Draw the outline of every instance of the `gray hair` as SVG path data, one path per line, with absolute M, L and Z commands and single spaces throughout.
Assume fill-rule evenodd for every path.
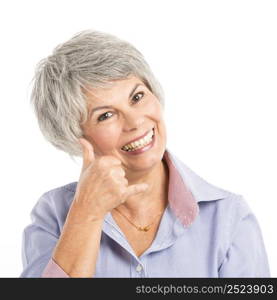
M 38 63 L 33 80 L 33 87 L 31 95 L 31 99 L 41 132 L 48 141 L 57 148 L 66 152 L 71 156 L 81 156 L 82 152 L 78 140 L 83 134 L 81 125 L 87 121 L 88 116 L 87 101 L 84 91 L 89 87 L 108 87 L 112 80 L 123 79 L 131 75 L 136 76 L 141 79 L 148 88 L 159 100 L 164 107 L 163 91 L 160 85 L 154 76 L 143 56 L 136 48 L 129 43 L 107 33 L 91 30 L 85 30 L 75 35 L 69 40 L 64 43 L 59 45 L 54 49 L 52 54 Z

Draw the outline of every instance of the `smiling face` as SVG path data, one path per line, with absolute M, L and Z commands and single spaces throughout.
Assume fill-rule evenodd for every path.
M 86 94 L 88 102 L 89 115 L 89 119 L 82 127 L 84 133 L 84 137 L 93 145 L 96 156 L 112 155 L 120 160 L 126 172 L 142 171 L 147 171 L 160 163 L 164 153 L 166 145 L 166 131 L 163 116 L 163 109 L 161 104 L 157 98 L 146 86 L 139 78 L 131 76 L 126 79 L 114 81 L 112 87 L 106 88 L 90 88 Z M 152 138 L 151 129 L 154 129 L 154 137 Z M 141 140 L 136 143 L 129 143 L 134 140 Z M 140 139 L 145 136 L 143 140 Z M 129 151 L 136 149 L 135 151 Z M 126 145 L 123 149 L 121 148 Z

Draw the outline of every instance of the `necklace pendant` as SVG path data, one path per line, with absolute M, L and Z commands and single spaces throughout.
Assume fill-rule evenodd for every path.
M 139 227 L 138 230 L 141 231 L 147 232 L 150 228 L 146 226 L 147 227 Z

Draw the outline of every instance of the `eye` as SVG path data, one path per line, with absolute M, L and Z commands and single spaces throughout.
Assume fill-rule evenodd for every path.
M 105 113 L 99 116 L 97 120 L 99 122 L 103 121 L 107 119 L 114 114 L 110 113 L 112 112 L 105 112 Z M 134 102 L 138 102 L 144 97 L 145 93 L 143 92 L 139 92 L 135 94 L 132 99 Z
M 113 114 L 110 112 L 105 112 L 105 113 L 99 116 L 97 120 L 99 121 L 103 121 L 107 119 L 108 118 L 108 114 L 112 114 L 111 115 Z
M 144 92 L 139 92 L 135 94 L 132 99 L 133 100 L 136 102 L 138 102 L 143 98 L 144 94 Z

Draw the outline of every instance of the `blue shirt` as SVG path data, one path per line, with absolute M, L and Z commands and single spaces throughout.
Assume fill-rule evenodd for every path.
M 242 196 L 219 188 L 207 182 L 195 173 L 166 149 L 163 159 L 166 161 L 169 171 L 168 205 L 162 217 L 155 239 L 151 245 L 141 256 L 137 257 L 127 240 L 109 212 L 106 216 L 103 224 L 99 255 L 97 261 L 95 277 L 270 277 L 268 261 L 260 228 L 255 216 Z M 53 250 L 58 240 L 76 189 L 77 181 L 47 192 L 41 196 L 31 213 L 32 223 L 24 229 L 22 248 L 23 270 L 20 277 L 42 277 L 46 274 L 54 274 L 56 270 L 57 277 L 68 277 L 51 258 Z M 51 272 L 45 272 L 47 268 L 52 268 Z

